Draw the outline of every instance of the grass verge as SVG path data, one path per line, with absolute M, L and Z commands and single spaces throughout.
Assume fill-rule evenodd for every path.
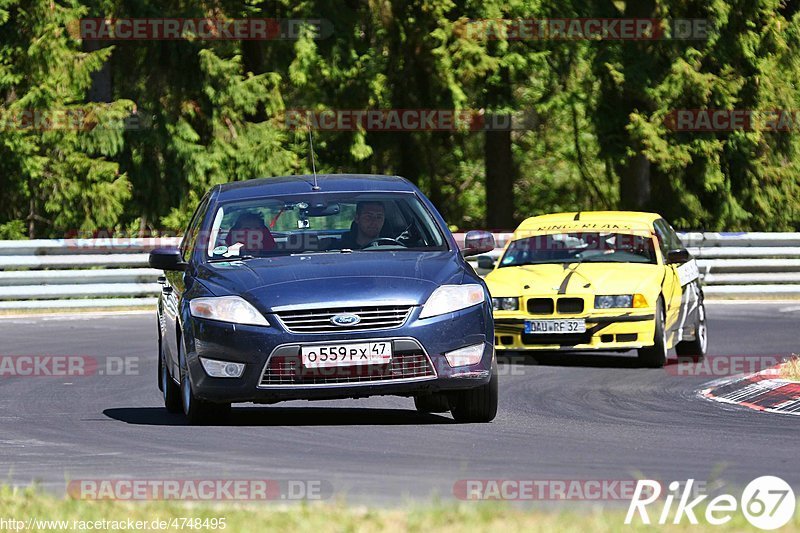
M 421 532 L 436 531 L 458 533 L 463 531 L 544 532 L 562 532 L 675 531 L 754 531 L 739 510 L 733 513 L 733 519 L 722 527 L 705 524 L 701 511 L 697 513 L 701 525 L 692 525 L 684 518 L 681 525 L 647 526 L 636 519 L 633 525 L 625 526 L 625 508 L 604 509 L 600 506 L 561 511 L 524 508 L 496 502 L 472 502 L 409 504 L 399 509 L 382 509 L 333 503 L 273 504 L 220 504 L 152 501 L 145 502 L 85 501 L 58 498 L 30 488 L 18 490 L 3 486 L 0 490 L 0 531 L 72 531 L 105 530 L 128 531 L 292 531 L 316 533 L 331 532 Z M 796 513 L 793 520 L 779 531 L 800 531 L 800 518 Z M 16 529 L 9 519 L 23 522 L 25 529 Z M 143 523 L 130 529 L 127 523 L 129 519 Z M 659 515 L 658 508 L 651 511 L 651 519 L 655 521 Z M 42 521 L 61 521 L 66 527 Z M 153 527 L 153 520 L 161 521 L 162 525 Z M 224 518 L 225 528 L 219 521 Z M 187 525 L 190 520 L 196 527 Z
M 781 368 L 781 373 L 783 378 L 794 381 L 800 382 L 800 357 L 796 355 L 790 359 L 783 364 Z

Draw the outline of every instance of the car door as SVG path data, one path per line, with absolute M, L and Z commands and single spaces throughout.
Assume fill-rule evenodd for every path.
M 662 218 L 654 222 L 654 227 L 659 244 L 664 264 L 664 277 L 662 283 L 662 292 L 666 309 L 666 328 L 668 339 L 668 344 L 672 345 L 679 340 L 677 330 L 680 322 L 682 293 L 681 284 L 675 264 L 668 264 L 667 259 L 668 252 L 675 247 L 681 247 L 680 241 L 676 244 L 670 234 L 669 226 Z
M 166 279 L 162 287 L 162 307 L 164 330 L 163 335 L 165 351 L 172 376 L 180 376 L 178 367 L 177 332 L 179 323 L 180 301 L 185 288 L 185 277 L 188 272 L 180 271 L 169 271 L 164 274 Z M 199 204 L 188 226 L 180 246 L 180 250 L 183 261 L 188 263 L 191 259 L 192 253 L 197 244 L 198 238 L 201 233 L 202 224 L 209 206 L 209 196 L 207 195 Z
M 681 341 L 684 328 L 694 332 L 694 326 L 698 319 L 698 307 L 702 298 L 702 291 L 700 287 L 699 272 L 696 260 L 687 254 L 688 260 L 673 265 L 677 276 L 681 294 L 680 309 L 677 321 L 677 341 Z M 678 250 L 687 250 L 675 231 L 666 221 L 662 221 L 667 233 L 667 240 L 671 249 Z

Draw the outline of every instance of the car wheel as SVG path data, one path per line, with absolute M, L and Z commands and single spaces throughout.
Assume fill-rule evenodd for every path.
M 490 422 L 495 418 L 498 404 L 498 377 L 497 362 L 492 361 L 492 374 L 489 383 L 476 388 L 463 391 L 454 392 L 451 402 L 451 412 L 454 419 L 458 422 Z
M 665 314 L 664 305 L 660 297 L 657 302 L 655 316 L 655 325 L 654 342 L 653 346 L 645 347 L 638 349 L 638 360 L 644 366 L 652 368 L 661 368 L 666 364 L 668 352 L 666 336 L 665 321 Z
M 199 399 L 194 394 L 188 372 L 182 372 L 180 392 L 182 407 L 185 415 L 190 424 L 195 425 L 205 425 L 224 422 L 230 412 L 231 404 L 218 404 Z M 180 338 L 178 341 L 179 348 L 179 352 L 182 351 Z
M 424 413 L 442 413 L 450 410 L 450 406 L 449 401 L 446 395 L 441 393 L 434 393 L 430 394 L 419 395 L 414 397 L 414 401 L 417 411 Z
M 182 409 L 181 392 L 179 387 L 172 378 L 167 365 L 166 365 L 161 341 L 159 341 L 159 387 L 162 392 L 164 404 L 167 411 L 171 413 L 179 413 Z
M 706 355 L 708 342 L 707 337 L 707 331 L 705 307 L 703 302 L 700 302 L 698 309 L 698 316 L 697 323 L 695 327 L 695 339 L 690 341 L 682 341 L 676 344 L 676 352 L 678 356 L 692 358 L 695 362 L 700 360 Z

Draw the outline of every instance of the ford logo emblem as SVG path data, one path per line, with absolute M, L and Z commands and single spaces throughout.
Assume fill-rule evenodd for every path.
M 355 325 L 361 322 L 361 318 L 357 315 L 350 313 L 341 313 L 333 316 L 330 320 L 334 325 L 339 326 L 348 326 Z

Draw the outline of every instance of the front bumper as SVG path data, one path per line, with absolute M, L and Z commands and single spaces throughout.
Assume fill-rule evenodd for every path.
M 495 313 L 495 346 L 497 350 L 536 351 L 552 351 L 629 350 L 653 345 L 655 330 L 654 309 L 617 309 L 599 313 L 592 313 L 579 316 L 565 315 L 544 316 L 513 313 Z M 584 318 L 586 322 L 586 333 L 524 334 L 524 324 L 526 320 L 558 319 Z
M 366 397 L 376 395 L 410 396 L 423 393 L 474 388 L 489 382 L 494 354 L 492 342 L 492 318 L 488 305 L 484 304 L 454 313 L 418 320 L 420 309 L 415 307 L 404 326 L 392 329 L 314 334 L 288 332 L 274 315 L 268 315 L 269 327 L 239 325 L 190 317 L 185 325 L 187 347 L 186 364 L 196 397 L 209 401 L 237 403 L 242 402 L 268 403 L 301 399 L 312 400 Z M 409 378 L 389 379 L 385 376 L 340 380 L 316 379 L 299 382 L 283 379 L 264 379 L 275 357 L 297 357 L 301 345 L 325 342 L 331 344 L 366 341 L 391 341 L 397 358 L 414 355 L 416 362 L 427 361 L 432 371 Z M 245 370 L 240 378 L 214 378 L 207 375 L 200 361 L 200 357 L 245 364 Z M 453 368 L 447 363 L 444 353 L 480 343 L 484 345 L 483 355 L 478 364 Z

